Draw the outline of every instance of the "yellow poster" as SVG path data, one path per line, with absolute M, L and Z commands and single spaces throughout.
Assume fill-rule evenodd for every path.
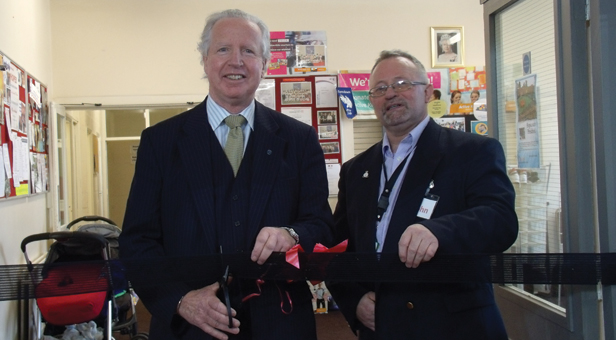
M 446 101 L 442 100 L 433 100 L 428 103 L 428 114 L 433 118 L 439 118 L 446 114 L 447 114 L 447 105 Z

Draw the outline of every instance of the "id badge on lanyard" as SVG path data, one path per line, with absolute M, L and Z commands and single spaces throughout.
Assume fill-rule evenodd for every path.
M 440 197 L 437 195 L 431 194 L 430 191 L 434 186 L 434 180 L 432 180 L 425 194 L 424 198 L 418 211 L 417 216 L 424 219 L 430 219 L 433 212 Z

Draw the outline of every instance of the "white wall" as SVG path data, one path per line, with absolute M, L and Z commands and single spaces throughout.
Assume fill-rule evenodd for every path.
M 31 74 L 49 87 L 50 95 L 53 96 L 52 78 L 50 5 L 48 0 L 0 0 L 0 50 Z M 23 256 L 19 247 L 22 239 L 28 235 L 46 231 L 48 226 L 46 204 L 46 195 L 40 194 L 29 198 L 0 199 L 0 265 L 15 264 L 23 263 Z M 16 301 L 0 302 L 0 339 L 14 339 L 17 327 Z M 39 254 L 44 250 L 44 245 L 34 245 L 32 249 L 28 248 L 29 254 Z
M 466 39 L 466 65 L 484 65 L 483 12 L 478 0 L 333 0 L 294 1 L 290 0 L 181 0 L 177 1 L 125 0 L 88 1 L 76 0 L 51 0 L 55 94 L 61 103 L 81 103 L 92 97 L 102 104 L 131 102 L 126 97 L 143 101 L 174 101 L 167 96 L 191 94 L 195 101 L 201 101 L 208 92 L 196 46 L 207 15 L 226 8 L 239 8 L 256 15 L 264 20 L 271 30 L 326 30 L 328 42 L 328 67 L 335 72 L 342 69 L 361 70 L 370 69 L 380 50 L 396 48 L 407 50 L 415 55 L 429 67 L 429 26 L 464 26 Z
M 131 0 L 86 1 L 76 0 L 51 0 L 54 49 L 53 59 L 56 100 L 60 103 L 100 103 L 104 105 L 145 104 L 200 102 L 207 93 L 207 81 L 202 78 L 203 72 L 196 46 L 206 18 L 210 13 L 228 8 L 239 8 L 262 18 L 272 31 L 297 30 L 323 30 L 327 32 L 327 56 L 329 69 L 333 74 L 340 70 L 366 70 L 371 68 L 380 51 L 384 49 L 402 49 L 414 54 L 430 69 L 430 26 L 463 26 L 465 31 L 465 64 L 471 66 L 484 66 L 483 10 L 478 0 L 314 0 L 302 2 L 290 0 L 230 0 L 226 1 L 206 0 Z M 343 162 L 353 155 L 353 124 L 344 117 L 341 122 Z

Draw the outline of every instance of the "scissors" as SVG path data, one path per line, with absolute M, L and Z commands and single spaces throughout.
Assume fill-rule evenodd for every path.
M 218 297 L 222 300 L 224 299 L 224 303 L 226 304 L 229 322 L 228 324 L 229 328 L 233 328 L 233 319 L 231 305 L 230 301 L 228 284 L 229 274 L 229 267 L 227 264 L 225 271 L 223 275 L 219 280 L 219 292 L 222 291 L 222 297 Z

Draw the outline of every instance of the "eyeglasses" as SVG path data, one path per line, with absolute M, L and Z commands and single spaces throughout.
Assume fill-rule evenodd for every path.
M 373 88 L 369 90 L 369 97 L 378 97 L 382 96 L 386 94 L 388 88 L 391 87 L 396 93 L 406 91 L 410 89 L 416 85 L 427 85 L 427 83 L 412 81 L 404 80 L 400 80 L 388 85 L 383 85 Z

